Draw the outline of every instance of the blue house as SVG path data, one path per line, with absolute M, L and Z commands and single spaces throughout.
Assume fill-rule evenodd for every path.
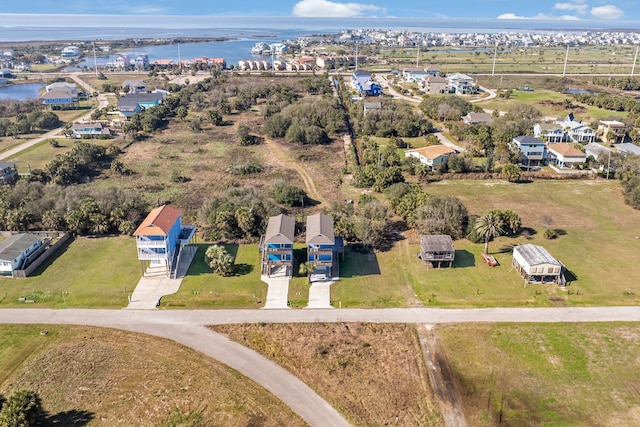
M 262 274 L 273 275 L 283 275 L 287 277 L 291 277 L 293 273 L 293 242 L 295 234 L 295 218 L 281 214 L 274 217 L 270 217 L 268 223 L 266 233 L 261 237 L 260 246 L 260 250 L 262 254 Z
M 372 76 L 370 72 L 363 70 L 357 70 L 353 72 L 351 79 L 351 86 L 355 89 L 359 89 L 360 85 L 361 85 L 366 82 L 372 80 Z
M 333 219 L 331 216 L 318 213 L 307 217 L 306 231 L 307 255 L 307 262 L 311 263 L 314 267 L 314 273 L 323 274 L 328 278 L 338 276 L 338 253 L 343 251 L 343 241 L 341 237 L 334 236 L 334 228 Z
M 42 95 L 43 104 L 49 106 L 55 107 L 56 106 L 66 106 L 75 104 L 77 101 L 77 97 L 67 92 L 61 91 L 52 91 L 46 93 Z
M 136 238 L 136 245 L 139 259 L 142 263 L 143 269 L 143 275 L 147 275 L 150 271 L 163 271 L 170 277 L 175 271 L 179 263 L 181 253 L 184 246 L 188 245 L 195 234 L 196 226 L 182 224 L 182 211 L 164 204 L 163 206 L 153 209 L 133 234 Z
M 377 83 L 370 80 L 363 83 L 358 86 L 358 91 L 361 96 L 380 96 L 382 93 L 382 86 Z

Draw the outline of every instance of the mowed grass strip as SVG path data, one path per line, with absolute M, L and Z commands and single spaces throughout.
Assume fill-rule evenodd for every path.
M 41 265 L 32 276 L 24 279 L 8 278 L 1 278 L 0 305 L 15 307 L 45 307 L 60 308 L 73 307 L 96 308 L 119 308 L 127 305 L 127 293 L 132 291 L 143 274 L 136 253 L 135 239 L 128 237 L 106 237 L 104 238 L 78 238 L 67 247 L 60 250 Z M 30 303 L 21 302 L 20 297 L 34 302 Z
M 257 384 L 231 369 L 188 348 L 165 339 L 103 328 L 48 325 L 44 326 L 0 325 L 0 393 L 7 395 L 18 388 L 29 388 L 39 392 L 47 415 L 45 425 L 210 426 L 219 425 L 250 426 L 302 426 L 306 424 L 277 398 Z M 47 329 L 48 334 L 43 336 L 38 332 Z
M 637 358 L 640 353 L 640 327 L 636 324 L 615 323 L 611 324 L 471 324 L 436 327 L 436 332 L 445 356 L 448 360 L 463 402 L 467 424 L 475 426 L 512 425 L 517 426 L 631 426 L 640 424 L 640 389 L 636 379 L 640 377 L 640 367 Z
M 348 323 L 330 324 L 316 323 L 312 324 L 262 324 L 214 326 L 214 330 L 226 334 L 232 339 L 265 355 L 291 372 L 316 391 L 355 425 L 365 426 L 394 425 L 398 426 L 443 425 L 437 404 L 432 394 L 415 326 L 407 325 Z

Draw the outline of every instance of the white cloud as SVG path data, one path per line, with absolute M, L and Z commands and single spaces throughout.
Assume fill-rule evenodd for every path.
M 619 8 L 613 5 L 605 5 L 603 6 L 593 7 L 590 12 L 592 16 L 602 19 L 618 19 L 624 16 L 624 12 Z
M 572 15 L 564 15 L 560 16 L 550 15 L 540 13 L 536 15 L 528 17 L 516 15 L 512 13 L 506 13 L 498 16 L 497 19 L 524 20 L 529 20 L 527 19 L 536 20 L 581 20 L 577 17 Z
M 299 17 L 324 17 L 345 18 L 361 16 L 363 12 L 370 11 L 384 11 L 381 7 L 376 6 L 372 4 L 352 3 L 340 3 L 328 0 L 302 0 L 294 5 L 292 14 Z
M 586 5 L 583 0 L 577 0 L 577 1 L 558 3 L 554 4 L 554 9 L 574 11 L 579 14 L 585 14 L 588 10 L 589 7 L 587 3 Z

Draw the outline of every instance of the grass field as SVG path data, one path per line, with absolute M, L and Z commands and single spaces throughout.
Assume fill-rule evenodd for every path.
M 435 329 L 444 356 L 448 359 L 459 392 L 462 398 L 467 424 L 475 426 L 631 426 L 640 424 L 640 389 L 635 379 L 640 376 L 640 369 L 636 358 L 640 351 L 640 327 L 636 324 L 552 324 L 542 325 L 518 324 L 476 324 L 443 326 Z
M 404 426 L 431 426 L 442 425 L 438 407 L 431 391 L 425 365 L 414 325 L 368 324 L 321 324 L 280 325 L 228 325 L 211 327 L 216 330 L 272 359 L 303 380 L 343 414 L 353 424 L 359 426 L 381 426 L 385 425 Z
M 33 276 L 23 279 L 1 278 L 0 306 L 25 307 L 25 303 L 17 300 L 22 297 L 36 302 L 27 305 L 33 307 L 46 307 L 63 308 L 68 307 L 119 308 L 127 305 L 127 292 L 132 292 L 142 273 L 136 256 L 135 241 L 130 237 L 120 237 L 106 238 L 82 238 L 75 240 L 71 245 L 55 254 L 36 270 Z
M 112 140 L 98 139 L 88 140 L 72 139 L 63 137 L 61 138 L 52 138 L 59 142 L 59 147 L 54 147 L 49 143 L 48 139 L 41 142 L 8 158 L 9 161 L 16 162 L 19 173 L 28 173 L 30 168 L 42 168 L 53 159 L 56 155 L 63 154 L 71 150 L 76 143 L 81 142 L 88 142 L 99 145 L 108 146 L 114 143 Z
M 154 425 L 177 426 L 239 425 L 249 426 L 301 426 L 306 424 L 278 399 L 258 385 L 229 368 L 190 349 L 164 339 L 109 329 L 47 325 L 48 335 L 40 336 L 43 326 L 0 326 L 0 394 L 8 395 L 14 390 L 22 387 L 31 388 L 39 393 L 47 413 L 43 425 L 60 425 L 71 426 L 90 425 L 111 426 L 115 425 L 144 426 Z

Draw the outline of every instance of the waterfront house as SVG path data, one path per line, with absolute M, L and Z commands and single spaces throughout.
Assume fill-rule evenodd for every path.
M 123 69 L 128 68 L 131 64 L 131 59 L 129 55 L 127 54 L 121 54 L 123 55 L 118 55 L 115 60 L 115 67 L 119 69 Z
M 38 250 L 42 244 L 41 238 L 36 235 L 28 233 L 21 233 L 10 236 L 0 243 L 0 276 L 5 276 L 14 277 L 14 270 L 24 269 L 30 261 L 29 256 Z
M 47 85 L 45 89 L 47 93 L 52 92 L 64 92 L 74 97 L 78 96 L 77 95 L 77 87 L 76 83 L 62 82 L 54 82 L 54 83 Z
M 139 56 L 138 54 L 134 60 L 135 68 L 139 70 L 145 70 L 148 68 L 149 64 L 149 59 L 147 54 L 140 54 Z
M 443 145 L 434 145 L 405 151 L 405 157 L 415 157 L 423 164 L 427 165 L 432 171 L 436 167 L 446 162 L 451 154 L 455 153 L 455 150 Z
M 547 158 L 549 162 L 556 165 L 561 168 L 571 168 L 578 164 L 586 163 L 586 154 L 569 144 L 565 143 L 558 143 L 556 144 L 552 144 L 547 147 Z
M 72 59 L 77 57 L 80 56 L 80 51 L 79 47 L 75 46 L 67 46 L 62 49 L 61 53 L 61 57 L 65 59 Z
M 136 243 L 138 258 L 142 263 L 143 275 L 147 275 L 151 271 L 164 273 L 171 277 L 177 269 L 181 254 L 185 246 L 189 244 L 196 232 L 196 226 L 182 224 L 182 211 L 167 205 L 163 205 L 151 211 L 133 234 L 136 238 Z
M 19 176 L 16 166 L 15 162 L 0 162 L 0 185 L 9 185 L 13 184 L 18 180 Z
M 544 142 L 532 136 L 526 135 L 524 136 L 520 136 L 513 139 L 511 145 L 519 150 L 522 155 L 524 162 L 528 165 L 538 165 L 546 158 L 546 148 Z
M 53 107 L 62 107 L 66 106 L 73 105 L 77 102 L 77 97 L 72 95 L 67 92 L 62 92 L 57 91 L 53 92 L 47 92 L 41 96 L 42 102 L 45 105 Z
M 313 265 L 315 274 L 323 274 L 328 278 L 338 276 L 338 253 L 343 251 L 343 242 L 341 237 L 334 235 L 334 228 L 332 216 L 322 214 L 318 213 L 307 217 L 306 228 L 307 261 Z
M 423 262 L 432 264 L 431 266 L 439 268 L 443 266 L 446 267 L 451 267 L 455 257 L 455 251 L 452 238 L 448 235 L 420 235 L 420 258 Z
M 531 244 L 525 244 L 514 247 L 512 265 L 521 275 L 527 283 L 545 283 L 552 282 L 560 284 L 565 284 L 565 279 L 563 274 L 564 266 L 549 253 L 544 247 Z
M 287 277 L 292 277 L 293 271 L 293 242 L 295 234 L 295 218 L 282 214 L 277 216 L 271 217 L 270 216 L 265 234 L 261 236 L 260 245 L 260 250 L 262 257 L 262 274 L 273 275 L 283 275 Z

